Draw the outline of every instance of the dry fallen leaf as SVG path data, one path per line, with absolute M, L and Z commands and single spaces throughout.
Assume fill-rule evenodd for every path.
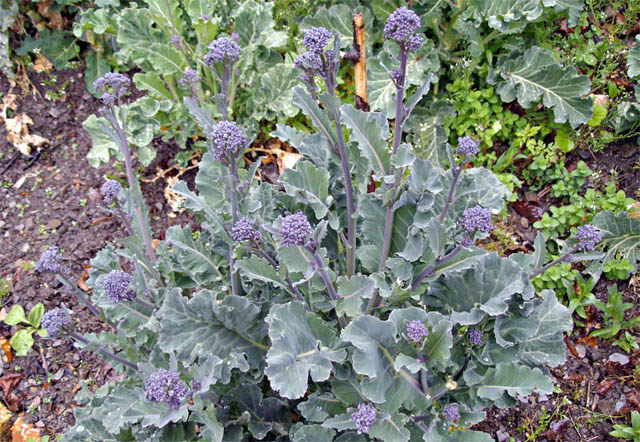
M 631 204 L 628 209 L 628 217 L 631 218 L 640 219 L 640 202 L 636 202 L 632 204 Z
M 25 113 L 18 114 L 10 119 L 7 115 L 7 111 L 16 109 L 15 101 L 17 97 L 13 94 L 9 93 L 3 98 L 3 106 L 0 112 L 0 118 L 4 121 L 7 132 L 7 138 L 23 155 L 30 155 L 32 147 L 38 147 L 45 143 L 49 142 L 49 140 L 41 136 L 29 133 L 28 125 L 33 124 L 33 120 Z
M 43 72 L 49 72 L 53 67 L 53 66 L 52 62 L 47 59 L 44 55 L 40 54 L 38 54 L 37 58 L 33 65 L 33 69 L 38 73 Z

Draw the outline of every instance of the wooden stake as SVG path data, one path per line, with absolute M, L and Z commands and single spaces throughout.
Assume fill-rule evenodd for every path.
M 360 110 L 366 111 L 370 110 L 369 106 L 367 84 L 366 58 L 365 45 L 365 36 L 364 19 L 363 14 L 353 14 L 353 30 L 354 34 L 353 49 L 353 53 L 358 58 L 354 60 L 355 102 L 355 107 Z

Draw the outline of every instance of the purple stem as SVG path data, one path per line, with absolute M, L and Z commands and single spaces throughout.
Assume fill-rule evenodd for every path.
M 130 147 L 128 141 L 125 127 L 121 126 L 116 117 L 114 107 L 110 106 L 104 113 L 105 116 L 119 136 L 119 148 L 124 158 L 127 177 L 133 198 L 134 211 L 144 242 L 147 256 L 151 263 L 155 263 L 156 259 L 152 243 L 150 230 L 144 218 L 142 208 L 143 203 L 140 189 L 138 187 L 133 171 Z M 122 111 L 121 118 L 124 118 Z
M 400 45 L 400 67 L 401 75 L 399 80 L 396 85 L 396 113 L 394 134 L 392 150 L 392 155 L 396 154 L 401 142 L 403 130 L 404 118 L 404 90 L 407 62 L 407 51 L 403 41 Z M 395 195 L 386 207 L 384 235 L 383 242 L 379 264 L 379 272 L 384 269 L 390 251 L 392 236 L 394 217 L 394 207 Z M 366 306 L 365 314 L 370 314 L 372 308 L 378 304 L 380 300 L 379 292 L 377 288 Z M 400 178 L 394 169 L 393 164 L 390 167 L 390 173 L 396 175 L 392 187 L 397 188 Z
M 579 250 L 579 247 L 574 247 L 556 259 L 539 269 L 534 269 L 534 271 L 529 277 L 530 280 L 537 276 L 545 272 L 552 267 L 567 260 L 572 254 Z
M 460 176 L 465 165 L 469 162 L 469 158 L 465 157 L 460 166 L 452 165 L 453 175 L 453 180 L 451 184 L 445 205 L 439 219 L 440 223 L 442 223 L 446 217 L 448 211 L 453 200 L 453 195 L 458 182 Z
M 132 369 L 136 371 L 138 370 L 137 366 L 131 362 L 105 349 L 105 348 L 101 346 L 96 350 L 104 356 L 115 361 Z M 99 345 L 82 336 L 72 331 L 68 331 L 69 336 L 86 345 Z
M 413 280 L 411 284 L 411 292 L 414 292 L 420 284 L 425 278 L 434 274 L 436 267 L 446 263 L 452 259 L 462 250 L 462 246 L 458 245 L 447 254 L 443 257 L 436 259 L 435 263 L 428 266 L 417 276 Z
M 356 209 L 353 193 L 353 188 L 348 160 L 341 119 L 339 112 L 333 108 L 332 115 L 335 123 L 338 140 L 338 150 L 345 183 L 345 190 L 347 205 L 347 243 L 346 247 L 347 261 L 347 277 L 351 278 L 355 273 L 356 227 L 355 213 Z M 332 96 L 335 96 L 335 82 L 333 78 L 335 74 L 332 69 L 326 68 L 323 76 L 328 93 Z M 322 58 L 325 67 L 329 64 Z
M 73 292 L 79 302 L 83 304 L 94 314 L 100 318 L 100 312 L 98 308 L 85 296 L 83 292 L 68 280 L 64 275 L 60 273 L 56 273 L 57 279 L 67 288 Z

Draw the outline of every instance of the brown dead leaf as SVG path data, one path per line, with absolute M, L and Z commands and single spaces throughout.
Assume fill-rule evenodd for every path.
M 584 344 L 588 345 L 594 348 L 598 348 L 598 339 L 597 337 L 589 336 L 580 337 L 577 341 Z
M 38 7 L 38 13 L 43 16 L 47 18 L 47 27 L 58 30 L 63 30 L 66 25 L 66 21 L 61 14 L 60 11 L 54 11 L 49 8 L 53 2 L 50 0 L 47 1 L 40 1 L 37 3 Z
M 295 165 L 304 155 L 292 152 L 288 152 L 280 149 L 272 149 L 271 152 L 277 157 L 277 161 L 280 174 L 282 174 L 285 169 L 292 169 Z
M 165 180 L 167 182 L 167 186 L 165 188 L 164 195 L 167 202 L 174 212 L 182 211 L 184 209 L 180 209 L 180 206 L 186 198 L 172 190 L 174 185 L 179 181 L 178 176 L 173 177 L 166 177 Z M 169 216 L 173 215 L 171 212 Z
M 89 292 L 89 288 L 86 283 L 86 281 L 89 277 L 89 273 L 88 269 L 84 268 L 79 279 L 77 283 L 80 289 L 86 292 Z
M 604 379 L 600 384 L 598 388 L 595 392 L 599 394 L 603 394 L 607 392 L 612 386 L 618 382 L 617 380 L 609 379 Z
M 40 441 L 41 439 L 39 430 L 33 427 L 33 424 L 29 424 L 24 422 L 22 416 L 19 416 L 15 422 L 12 428 L 11 433 L 12 442 L 26 442 L 30 439 L 36 442 Z
M 630 205 L 628 211 L 628 217 L 631 218 L 640 219 L 640 202 L 635 202 Z
M 13 356 L 9 340 L 5 338 L 0 338 L 0 346 L 6 357 L 6 361 L 10 363 L 12 362 L 12 358 Z
M 47 59 L 44 55 L 40 54 L 38 54 L 37 58 L 33 65 L 33 69 L 38 73 L 43 72 L 49 72 L 53 67 L 53 66 L 52 62 Z
M 24 155 L 30 155 L 32 147 L 37 147 L 49 142 L 49 140 L 41 136 L 29 133 L 28 125 L 33 124 L 33 120 L 25 113 L 22 113 L 12 118 L 6 118 L 4 111 L 2 117 L 3 118 L 7 132 L 7 139 Z

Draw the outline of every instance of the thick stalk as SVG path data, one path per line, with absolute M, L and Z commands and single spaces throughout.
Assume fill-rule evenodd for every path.
M 238 205 L 236 189 L 240 184 L 237 171 L 236 161 L 234 156 L 230 154 L 230 162 L 229 169 L 233 182 L 230 184 L 229 189 L 231 199 L 232 213 L 232 222 L 234 226 L 238 220 Z M 229 252 L 232 293 L 238 296 L 240 295 L 240 287 L 241 283 L 239 274 L 235 268 L 235 258 L 233 257 L 234 249 L 234 244 L 232 243 L 229 247 Z
M 138 297 L 136 297 L 135 299 L 134 297 L 134 302 L 138 303 L 140 305 L 149 309 L 154 310 L 156 306 L 155 305 L 150 303 L 143 300 Z
M 138 370 L 137 366 L 131 362 L 107 350 L 103 347 L 98 347 L 97 351 L 104 356 L 115 361 L 132 369 L 136 371 Z M 69 336 L 86 345 L 97 344 L 91 341 L 83 336 L 71 331 L 68 332 Z
M 404 90 L 407 62 L 407 54 L 404 43 L 400 43 L 400 67 L 401 75 L 396 86 L 396 112 L 395 125 L 392 149 L 392 155 L 395 155 L 401 143 L 404 120 Z M 394 218 L 394 208 L 395 196 L 387 205 L 385 215 L 385 223 L 383 243 L 381 253 L 378 270 L 383 271 L 390 251 Z M 365 314 L 369 314 L 374 306 L 376 306 L 380 300 L 379 291 L 376 290 L 366 306 Z M 400 178 L 394 169 L 393 164 L 390 167 L 390 173 L 396 175 L 393 185 L 394 188 L 398 186 Z
M 110 117 L 108 119 L 119 137 L 120 141 L 120 149 L 124 158 L 127 177 L 133 198 L 134 213 L 142 235 L 148 259 L 153 263 L 156 261 L 155 252 L 153 248 L 149 227 L 145 221 L 142 209 L 142 198 L 141 191 L 137 185 L 133 170 L 130 147 L 128 141 L 125 128 L 119 124 L 112 107 Z
M 426 394 L 429 390 L 427 379 L 427 374 L 425 369 L 420 369 L 420 381 L 423 394 Z M 418 350 L 418 356 L 421 362 L 424 363 L 426 362 L 424 355 L 422 350 Z
M 343 130 L 340 115 L 337 109 L 333 109 L 332 115 L 336 126 L 336 131 L 338 139 L 338 150 L 345 183 L 345 192 L 347 203 L 347 243 L 346 247 L 347 261 L 347 277 L 349 278 L 354 275 L 355 271 L 356 232 L 356 225 L 355 214 L 356 208 L 353 193 L 353 188 L 347 154 Z M 332 73 L 328 73 L 324 79 L 328 92 L 331 96 L 335 96 L 335 91 L 332 84 L 332 79 L 328 77 Z
M 332 300 L 338 300 L 339 298 L 334 286 L 326 269 L 320 257 L 316 254 L 314 250 L 308 247 L 305 248 L 311 255 L 323 281 Z M 338 322 L 341 328 L 343 328 L 346 326 L 346 322 L 344 318 L 338 315 Z

